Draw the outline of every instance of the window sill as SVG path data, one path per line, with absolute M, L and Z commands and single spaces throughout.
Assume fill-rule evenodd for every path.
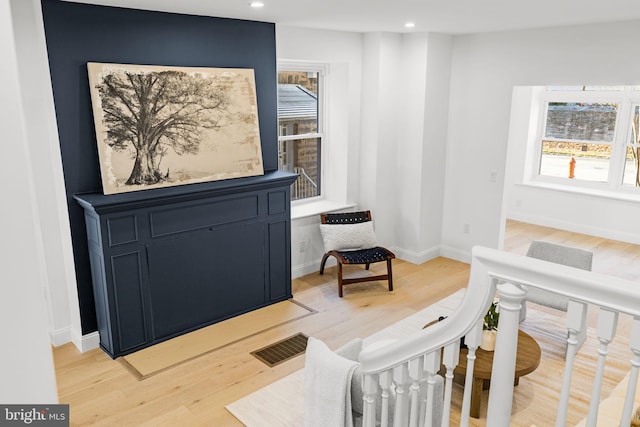
M 355 203 L 343 202 L 339 202 L 327 200 L 319 200 L 317 201 L 306 202 L 292 204 L 291 209 L 291 216 L 292 220 L 318 215 L 322 213 L 346 209 L 357 206 Z
M 515 185 L 526 187 L 536 188 L 582 195 L 631 202 L 640 202 L 640 194 L 610 191 L 599 189 L 582 187 L 537 181 L 530 181 L 517 184 Z

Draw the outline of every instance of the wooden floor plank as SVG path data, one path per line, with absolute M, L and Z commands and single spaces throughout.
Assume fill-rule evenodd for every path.
M 122 357 L 123 361 L 142 379 L 146 378 L 163 370 L 168 369 L 178 364 L 228 345 L 236 341 L 285 323 L 313 314 L 314 312 L 293 301 L 282 301 L 275 304 L 237 316 L 226 321 L 217 323 L 146 348 Z

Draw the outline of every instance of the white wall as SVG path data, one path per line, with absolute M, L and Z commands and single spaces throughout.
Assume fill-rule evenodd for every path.
M 329 77 L 331 85 L 326 95 L 331 106 L 327 121 L 332 132 L 326 136 L 334 142 L 335 147 L 333 151 L 325 153 L 331 161 L 340 162 L 339 174 L 325 177 L 331 198 L 338 201 L 352 200 L 357 192 L 357 163 L 356 159 L 359 147 L 360 133 L 361 57 L 361 35 L 356 33 L 333 31 L 313 30 L 276 25 L 276 50 L 278 60 L 309 61 L 329 64 Z M 345 181 L 349 186 L 344 186 Z
M 29 125 L 25 112 L 22 94 L 11 9 L 18 1 L 0 0 L 0 60 L 0 79 L 3 83 L 2 98 L 0 104 L 0 117 L 3 134 L 3 166 L 0 170 L 3 194 L 3 233 L 0 242 L 0 252 L 3 256 L 2 268 L 0 268 L 0 316 L 3 344 L 0 354 L 0 376 L 2 383 L 0 390 L 0 402 L 7 404 L 58 403 L 51 348 L 49 344 L 47 310 L 42 289 L 47 280 L 44 252 L 40 236 L 40 218 L 36 201 L 37 195 L 33 178 L 33 170 L 36 166 L 31 160 L 33 154 L 30 150 L 27 129 Z
M 418 33 L 402 34 L 372 33 L 364 35 L 363 66 L 362 138 L 360 157 L 360 191 L 357 203 L 373 210 L 376 223 L 376 234 L 381 243 L 391 247 L 399 258 L 416 263 L 422 263 L 439 255 L 441 234 L 450 69 L 452 37 L 438 34 Z
M 453 37 L 446 35 L 432 33 L 428 35 L 425 94 L 423 116 L 413 118 L 418 122 L 423 120 L 422 150 L 419 181 L 421 186 L 417 194 L 408 193 L 408 197 L 420 196 L 420 204 L 416 210 L 418 229 L 417 245 L 414 249 L 417 253 L 414 262 L 419 263 L 429 260 L 440 254 L 440 250 L 443 214 L 443 207 L 445 184 L 445 168 L 450 91 L 451 57 L 453 42 Z M 411 180 L 405 180 L 404 188 L 412 189 Z
M 394 119 L 398 124 L 397 132 L 393 137 L 393 144 L 396 148 L 396 163 L 394 167 L 397 172 L 395 181 L 406 185 L 394 185 L 397 200 L 393 214 L 396 219 L 394 229 L 396 255 L 404 259 L 410 259 L 417 263 L 417 254 L 420 250 L 422 221 L 420 215 L 415 215 L 421 211 L 422 201 L 423 173 L 429 168 L 423 168 L 423 162 L 429 160 L 423 158 L 426 142 L 424 138 L 426 123 L 427 71 L 429 48 L 429 35 L 424 33 L 402 35 L 399 64 L 396 76 L 388 84 L 397 86 L 399 95 L 394 110 L 399 112 Z
M 376 237 L 383 246 L 390 247 L 396 244 L 395 226 L 399 194 L 395 185 L 395 174 L 397 170 L 397 162 L 403 109 L 401 105 L 403 84 L 402 79 L 408 77 L 402 72 L 402 35 L 395 33 L 369 33 L 364 35 L 363 51 L 362 106 L 362 138 L 359 155 L 360 164 L 358 206 L 362 209 L 371 209 L 376 229 Z
M 323 146 L 323 163 L 336 165 L 331 174 L 324 174 L 323 193 L 338 207 L 350 206 L 357 197 L 358 189 L 358 154 L 360 141 L 362 36 L 358 33 L 333 31 L 313 30 L 276 25 L 276 47 L 278 60 L 315 62 L 328 64 L 328 90 L 325 94 L 328 106 L 326 121 L 330 132 L 326 134 L 325 140 L 332 143 Z M 319 262 L 324 252 L 318 227 L 320 212 L 311 209 L 309 214 L 296 218 L 292 222 L 292 276 L 298 277 L 318 270 Z
M 443 254 L 459 259 L 467 260 L 471 247 L 476 244 L 492 247 L 500 247 L 503 230 L 503 189 L 512 92 L 515 85 L 578 84 L 640 84 L 640 57 L 633 55 L 640 35 L 640 22 L 629 22 L 462 36 L 455 38 L 453 54 L 444 214 L 442 237 Z M 638 204 L 613 205 L 606 201 L 587 198 L 583 203 L 574 203 L 563 193 L 546 191 L 537 196 L 537 205 L 547 205 L 551 209 L 544 214 L 550 218 L 570 219 L 575 223 L 586 220 L 602 229 L 609 228 L 612 220 L 622 215 L 621 210 L 637 218 Z M 497 171 L 497 182 L 490 182 L 491 171 Z M 464 224 L 469 224 L 470 232 L 464 234 Z M 528 204 L 522 193 L 522 204 Z
M 340 165 L 347 168 L 346 175 L 346 198 L 337 200 L 330 187 L 325 185 L 325 194 L 334 201 L 353 204 L 359 209 L 370 209 L 373 213 L 377 236 L 380 243 L 393 249 L 400 258 L 418 263 L 439 255 L 444 184 L 444 172 L 452 37 L 434 34 L 367 33 L 362 34 L 302 29 L 278 26 L 277 31 L 278 59 L 328 62 L 331 66 L 330 85 L 338 85 L 339 90 L 331 89 L 330 110 L 331 150 L 335 150 L 336 137 L 347 162 Z M 294 220 L 292 224 L 292 252 L 293 278 L 316 271 L 323 251 L 317 226 L 319 219 L 317 214 Z M 347 127 L 336 127 L 335 113 L 340 116 L 340 124 L 348 123 Z M 341 104 L 350 105 L 348 110 L 341 109 Z M 333 162 L 336 158 L 324 158 L 325 162 Z
M 45 256 L 45 265 L 48 281 L 42 285 L 48 301 L 51 343 L 58 345 L 81 338 L 81 326 L 68 216 L 60 150 L 51 85 L 40 2 L 35 0 L 12 0 L 12 9 L 20 84 L 25 114 L 27 138 L 30 147 L 31 159 L 35 171 L 34 180 L 38 209 L 47 215 L 40 215 L 40 227 Z

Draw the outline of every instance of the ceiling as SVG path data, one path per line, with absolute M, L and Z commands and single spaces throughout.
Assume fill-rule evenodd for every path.
M 249 7 L 250 0 L 66 0 L 75 2 L 151 10 L 271 22 L 279 24 L 311 28 L 364 32 L 435 32 L 460 34 L 510 30 L 640 19 L 640 1 L 634 0 L 412 0 L 263 0 L 264 7 L 257 9 Z M 404 23 L 415 22 L 415 27 L 411 29 L 404 28 Z

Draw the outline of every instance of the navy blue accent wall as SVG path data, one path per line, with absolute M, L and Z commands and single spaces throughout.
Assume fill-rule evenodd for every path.
M 98 62 L 185 66 L 253 68 L 255 72 L 263 161 L 265 172 L 277 170 L 277 80 L 275 42 L 275 24 L 268 23 L 166 13 L 81 4 L 52 0 L 42 0 L 43 16 L 52 82 L 70 219 L 83 334 L 96 331 L 97 327 L 83 210 L 72 197 L 75 193 L 102 192 L 86 62 Z

